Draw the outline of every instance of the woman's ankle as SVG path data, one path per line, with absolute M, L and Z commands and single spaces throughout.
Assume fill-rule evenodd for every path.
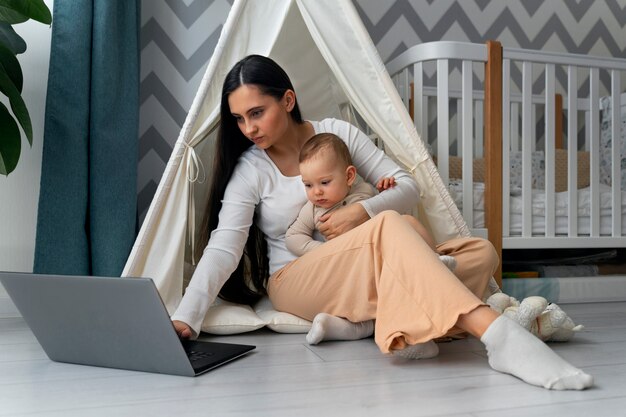
M 460 315 L 455 326 L 463 330 L 480 339 L 489 326 L 501 315 L 486 305 L 480 305 L 468 313 Z

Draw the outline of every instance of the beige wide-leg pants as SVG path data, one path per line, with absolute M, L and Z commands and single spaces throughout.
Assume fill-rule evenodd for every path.
M 311 320 L 321 312 L 345 318 L 353 322 L 375 319 L 375 341 L 383 353 L 458 332 L 454 327 L 459 315 L 467 313 L 483 304 L 481 298 L 498 264 L 498 256 L 489 241 L 477 238 L 458 238 L 443 243 L 437 247 L 439 253 L 454 256 L 458 263 L 453 275 L 423 240 L 396 211 L 385 211 L 347 233 L 329 241 L 275 272 L 269 279 L 268 294 L 275 308 Z

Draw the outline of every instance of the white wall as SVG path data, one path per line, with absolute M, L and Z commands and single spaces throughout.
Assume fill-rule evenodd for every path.
M 31 149 L 25 138 L 23 139 L 21 156 L 16 170 L 7 177 L 0 175 L 0 270 L 28 272 L 32 270 L 34 256 L 35 236 L 42 156 L 44 116 L 50 51 L 51 27 L 38 22 L 29 21 L 14 26 L 16 32 L 27 42 L 27 52 L 18 56 L 24 74 L 24 85 L 22 94 L 29 112 L 33 128 L 33 145 Z M 4 289 L 0 286 L 0 317 L 5 316 L 12 311 L 12 304 L 6 303 L 7 295 Z M 52 10 L 53 0 L 44 0 L 48 7 Z

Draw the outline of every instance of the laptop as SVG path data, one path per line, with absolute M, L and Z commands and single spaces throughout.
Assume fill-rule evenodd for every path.
M 200 341 L 181 341 L 175 331 L 172 322 L 152 280 L 148 278 L 132 278 L 80 276 L 46 275 L 24 273 L 0 272 L 0 281 L 50 359 L 60 362 L 186 376 L 197 376 L 252 351 L 256 346 Z

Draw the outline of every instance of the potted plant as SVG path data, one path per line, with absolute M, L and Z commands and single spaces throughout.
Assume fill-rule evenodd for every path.
M 31 146 L 33 138 L 32 126 L 29 114 L 21 94 L 23 82 L 22 70 L 16 55 L 26 52 L 26 43 L 15 31 L 11 25 L 22 23 L 30 19 L 38 21 L 44 24 L 51 24 L 52 18 L 50 11 L 43 0 L 0 0 L 0 93 L 7 98 L 12 114 L 4 103 L 0 100 L 0 174 L 7 175 L 15 169 L 19 160 L 21 149 L 21 134 L 18 125 L 20 126 Z

